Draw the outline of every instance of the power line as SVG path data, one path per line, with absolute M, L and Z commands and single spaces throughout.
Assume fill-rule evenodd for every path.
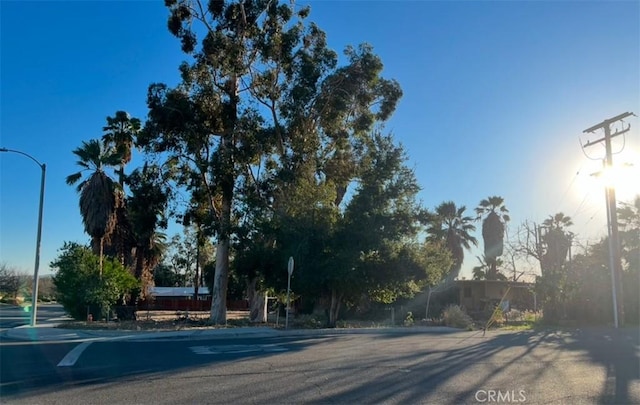
M 556 205 L 560 208 L 562 208 L 562 204 L 568 193 L 578 177 L 584 165 L 581 165 L 580 167 L 574 176 L 560 199 L 558 204 Z
M 579 205 L 574 214 L 570 217 L 575 218 L 586 201 L 589 196 L 590 192 L 587 192 L 584 197 L 582 201 Z
M 590 217 L 584 225 L 586 226 L 587 225 L 592 221 L 601 210 L 601 207 L 599 207 L 595 209 Z

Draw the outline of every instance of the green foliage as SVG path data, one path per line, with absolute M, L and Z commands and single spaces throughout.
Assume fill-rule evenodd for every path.
M 320 317 L 316 315 L 308 314 L 303 314 L 295 317 L 292 321 L 293 326 L 297 328 L 310 329 L 316 329 L 321 328 L 325 325 L 324 320 Z
M 631 202 L 621 203 L 618 212 L 618 217 L 620 224 L 620 236 L 622 247 L 622 257 L 624 269 L 622 280 L 625 305 L 625 315 L 627 322 L 634 324 L 640 323 L 640 294 L 638 290 L 640 283 L 640 195 L 636 195 Z
M 569 296 L 570 288 L 567 277 L 569 267 L 567 263 L 568 253 L 571 243 L 572 234 L 567 228 L 573 224 L 571 218 L 560 212 L 544 220 L 543 225 L 544 232 L 541 236 L 542 248 L 542 255 L 540 259 L 542 271 L 540 276 L 536 276 L 536 291 L 543 309 L 545 321 L 551 323 L 558 321 L 564 314 L 564 307 Z
M 88 142 L 83 141 L 82 146 L 72 152 L 78 159 L 77 164 L 82 170 L 65 178 L 68 185 L 78 184 L 76 188 L 80 195 L 80 210 L 85 230 L 94 240 L 94 247 L 97 246 L 97 240 L 102 238 L 113 230 L 115 220 L 114 216 L 117 203 L 115 192 L 116 188 L 115 184 L 105 171 L 108 167 L 112 167 L 120 163 L 121 157 L 118 153 L 107 149 L 97 140 L 92 140 Z M 80 182 L 85 170 L 91 171 L 90 175 Z
M 484 243 L 484 259 L 488 266 L 485 272 L 486 279 L 491 280 L 499 279 L 498 266 L 497 261 L 499 256 L 503 255 L 504 245 L 505 224 L 511 219 L 508 214 L 508 210 L 504 204 L 504 198 L 497 196 L 492 196 L 487 199 L 483 199 L 475 210 L 478 216 L 478 220 L 485 216 L 482 225 L 482 235 Z
M 407 312 L 407 313 L 403 323 L 405 327 L 406 326 L 413 326 L 414 322 L 414 320 L 413 315 L 411 311 Z
M 104 313 L 122 297 L 138 286 L 136 279 L 119 263 L 112 259 L 105 260 L 103 264 L 102 276 L 100 276 L 99 259 L 88 247 L 71 242 L 66 242 L 60 251 L 60 255 L 51 263 L 51 267 L 55 269 L 53 280 L 57 293 L 57 299 L 69 314 L 76 319 L 86 319 L 88 307 L 101 309 Z M 94 319 L 99 314 L 94 314 Z
M 180 40 L 183 52 L 195 55 L 191 62 L 180 65 L 182 84 L 173 90 L 162 84 L 150 85 L 148 96 L 149 118 L 139 144 L 153 152 L 165 152 L 177 165 L 174 178 L 179 185 L 205 193 L 214 234 L 219 242 L 213 293 L 216 323 L 224 321 L 224 307 L 229 270 L 229 243 L 234 236 L 234 209 L 243 208 L 235 190 L 240 186 L 252 187 L 258 199 L 264 198 L 275 173 L 271 170 L 279 161 L 284 167 L 303 156 L 316 155 L 316 144 L 302 114 L 309 112 L 318 92 L 320 80 L 335 65 L 337 58 L 334 52 L 327 49 L 324 33 L 312 24 L 305 28 L 303 21 L 308 11 L 294 12 L 293 6 L 262 0 L 251 2 L 211 2 L 206 10 L 189 0 L 166 2 L 170 13 L 168 30 Z M 267 169 L 268 179 L 259 178 L 256 174 L 263 167 Z M 263 107 L 261 112 L 256 105 Z
M 354 306 L 363 299 L 386 303 L 413 296 L 427 285 L 435 284 L 450 265 L 450 255 L 437 243 L 423 243 L 417 239 L 425 213 L 416 202 L 416 195 L 419 189 L 413 172 L 405 166 L 406 156 L 402 147 L 394 144 L 392 137 L 374 134 L 363 153 L 360 180 L 352 198 L 347 203 L 343 214 L 331 210 L 329 202 L 321 205 L 327 207 L 322 215 L 317 210 L 313 222 L 299 228 L 292 243 L 301 247 L 297 262 L 303 264 L 294 287 L 304 295 L 323 298 L 331 320 L 336 320 L 340 305 Z M 294 217 L 298 226 L 305 223 L 305 218 Z M 300 245 L 300 241 L 309 241 L 304 245 Z
M 155 286 L 160 287 L 174 287 L 184 285 L 185 281 L 184 276 L 174 271 L 171 266 L 161 263 L 156 266 L 153 271 L 154 282 Z
M 502 273 L 498 267 L 500 267 L 503 265 L 503 261 L 500 259 L 489 260 L 486 256 L 480 257 L 476 256 L 480 264 L 472 269 L 472 274 L 473 280 L 507 280 L 507 277 Z M 492 271 L 492 266 L 496 267 L 494 271 Z
M 613 321 L 611 278 L 609 259 L 609 241 L 606 237 L 591 245 L 581 253 L 574 255 L 571 262 L 567 261 L 568 251 L 571 241 L 572 235 L 567 229 L 572 223 L 570 218 L 560 213 L 550 217 L 544 222 L 545 232 L 542 236 L 542 275 L 537 278 L 536 289 L 544 310 L 544 322 L 553 323 L 565 318 L 584 324 L 598 324 L 609 323 Z M 622 203 L 618 211 L 620 226 L 623 268 L 622 280 L 625 315 L 625 321 L 634 324 L 638 322 L 640 306 L 638 295 L 638 285 L 640 285 L 640 272 L 637 266 L 640 249 L 640 215 L 640 196 L 632 203 Z
M 488 327 L 493 326 L 501 326 L 505 321 L 504 311 L 500 305 L 497 305 L 491 312 L 487 325 Z
M 471 318 L 464 310 L 464 309 L 457 305 L 449 305 L 443 312 L 443 321 L 446 326 L 463 329 L 469 329 L 473 327 L 473 322 Z
M 453 201 L 445 201 L 436 207 L 435 212 L 429 217 L 428 231 L 430 240 L 444 244 L 451 253 L 453 259 L 453 263 L 447 274 L 447 284 L 451 283 L 458 275 L 464 259 L 464 249 L 469 250 L 472 246 L 477 246 L 477 239 L 470 234 L 476 229 L 472 217 L 465 215 L 466 206 L 457 207 Z

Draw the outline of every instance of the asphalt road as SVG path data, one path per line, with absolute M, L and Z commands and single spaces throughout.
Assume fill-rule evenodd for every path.
M 30 324 L 30 319 L 31 315 L 30 308 L 26 309 L 22 307 L 0 303 L 0 331 L 18 326 Z M 58 319 L 65 316 L 66 314 L 62 306 L 58 304 L 39 303 L 37 309 L 36 320 L 36 324 L 52 322 L 52 319 Z
M 3 342 L 0 346 L 0 398 L 2 403 L 178 404 L 187 403 L 446 403 L 640 403 L 640 343 L 637 329 L 616 330 L 591 329 L 571 332 L 488 332 L 484 338 L 480 332 L 401 334 L 358 334 L 239 339 L 117 341 L 85 343 L 39 343 Z

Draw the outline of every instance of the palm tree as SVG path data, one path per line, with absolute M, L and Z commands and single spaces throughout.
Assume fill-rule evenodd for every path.
M 464 249 L 470 249 L 472 245 L 477 246 L 477 239 L 469 234 L 477 228 L 472 224 L 474 219 L 471 216 L 464 216 L 465 206 L 457 207 L 453 201 L 446 201 L 437 206 L 428 229 L 431 239 L 443 241 L 452 255 L 454 262 L 446 279 L 446 283 L 453 281 L 458 275 L 464 259 Z
M 80 171 L 70 175 L 65 179 L 68 185 L 78 184 L 76 189 L 80 195 L 79 205 L 85 231 L 91 236 L 93 250 L 100 256 L 99 269 L 101 275 L 104 250 L 104 240 L 113 230 L 115 222 L 115 212 L 119 203 L 116 197 L 116 186 L 113 180 L 105 171 L 106 167 L 115 166 L 121 161 L 121 156 L 117 153 L 107 151 L 98 140 L 92 140 L 88 142 L 83 141 L 82 146 L 72 151 L 78 158 L 77 165 L 81 167 Z M 92 172 L 81 181 L 84 171 Z
M 160 174 L 160 168 L 145 164 L 142 169 L 135 170 L 129 178 L 132 195 L 127 199 L 128 215 L 132 231 L 131 250 L 135 250 L 135 261 L 134 276 L 142 282 L 142 297 L 146 297 L 153 280 L 152 270 L 160 262 L 166 246 L 164 234 L 158 232 L 157 228 L 166 226 L 164 216 L 168 198 L 167 192 L 158 181 Z
M 131 160 L 135 136 L 140 132 L 141 126 L 140 119 L 132 118 L 126 111 L 116 111 L 115 116 L 106 118 L 107 125 L 103 127 L 104 134 L 102 140 L 105 148 L 113 150 L 120 155 L 120 161 L 116 171 L 119 187 L 115 194 L 118 201 L 115 217 L 114 231 L 106 241 L 105 252 L 109 255 L 116 257 L 125 266 L 133 266 L 132 248 L 135 244 L 131 221 L 127 209 L 124 191 L 125 175 L 125 167 Z
M 552 269 L 558 269 L 565 263 L 573 235 L 568 229 L 573 223 L 570 217 L 560 212 L 544 220 L 542 227 L 545 231 L 542 240 L 546 245 L 546 252 L 543 256 L 543 269 L 547 270 Z
M 498 277 L 497 266 L 497 258 L 503 254 L 504 246 L 504 241 L 505 225 L 510 219 L 508 214 L 508 210 L 504 204 L 504 199 L 499 196 L 492 196 L 487 199 L 483 199 L 475 210 L 478 216 L 478 220 L 484 217 L 482 225 L 482 233 L 484 244 L 484 254 L 486 262 L 489 266 L 486 276 L 487 280 L 493 280 Z
M 568 227 L 573 225 L 572 219 L 568 216 L 564 215 L 565 214 L 561 212 L 547 218 L 543 222 L 543 227 L 550 229 L 556 229 L 560 230 L 565 231 Z
M 502 265 L 502 259 L 496 259 L 495 263 L 490 263 L 485 256 L 481 257 L 477 257 L 479 264 L 472 269 L 473 280 L 506 280 L 506 278 L 503 274 L 496 270 L 495 278 L 489 278 L 490 273 L 492 264 L 496 264 L 498 266 Z
M 141 121 L 136 118 L 132 118 L 126 111 L 117 111 L 113 117 L 106 117 L 107 125 L 103 128 L 104 134 L 102 138 L 104 144 L 106 148 L 114 147 L 116 152 L 120 154 L 121 158 L 118 170 L 116 172 L 118 176 L 118 182 L 123 189 L 125 177 L 124 168 L 131 160 L 132 156 L 132 151 L 135 136 L 140 132 L 141 126 Z

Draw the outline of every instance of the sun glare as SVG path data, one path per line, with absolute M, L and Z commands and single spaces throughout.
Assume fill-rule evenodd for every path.
M 581 170 L 577 180 L 577 186 L 574 198 L 583 208 L 579 209 L 580 212 L 590 212 L 601 206 L 604 207 L 605 187 L 614 187 L 617 201 L 631 201 L 636 195 L 640 194 L 640 154 L 628 149 L 626 153 L 614 156 L 614 166 L 610 168 L 603 168 L 601 161 L 593 161 L 589 164 L 585 164 Z
M 601 187 L 612 187 L 615 189 L 617 199 L 622 200 L 632 199 L 636 194 L 640 193 L 640 180 L 638 170 L 638 166 L 630 163 L 627 163 L 603 169 L 600 178 L 600 182 Z
M 603 192 L 605 187 L 614 187 L 617 201 L 627 201 L 633 199 L 636 195 L 640 194 L 640 155 L 632 150 L 628 150 L 626 153 L 614 156 L 614 165 L 610 167 L 594 169 L 590 177 L 587 181 L 590 188 L 594 188 Z

